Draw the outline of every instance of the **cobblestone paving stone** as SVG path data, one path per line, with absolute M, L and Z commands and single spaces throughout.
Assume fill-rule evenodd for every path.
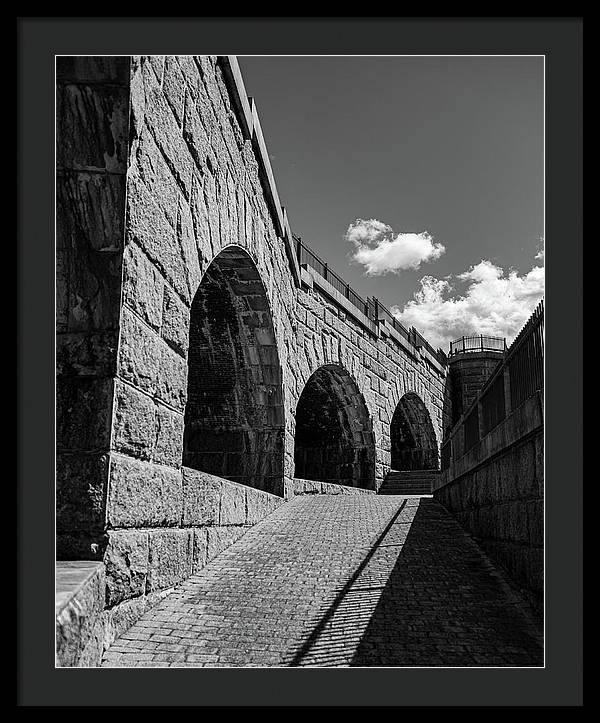
M 109 648 L 101 665 L 108 667 L 404 666 L 543 666 L 542 639 L 523 603 L 474 542 L 442 506 L 431 498 L 406 498 L 398 496 L 298 496 L 255 527 L 145 615 Z

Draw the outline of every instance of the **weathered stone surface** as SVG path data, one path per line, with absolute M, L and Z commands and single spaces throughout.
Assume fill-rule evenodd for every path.
M 155 405 L 152 398 L 129 385 L 117 380 L 115 384 L 115 404 L 113 442 L 113 450 L 143 459 L 150 459 L 153 450 L 155 439 Z
M 193 530 L 194 540 L 193 545 L 192 568 L 192 574 L 195 574 L 205 566 L 207 562 L 208 540 L 208 528 L 197 528 Z
M 113 453 L 111 455 L 109 491 L 107 506 L 107 516 L 109 524 L 114 527 L 155 527 L 177 525 L 181 522 L 183 499 L 181 472 L 168 467 L 136 460 Z
M 219 525 L 219 512 L 223 480 L 212 475 L 184 467 L 182 471 L 183 485 L 183 511 L 182 522 L 183 526 Z
M 465 528 L 475 535 L 490 555 L 502 565 L 518 585 L 531 595 L 531 605 L 541 610 L 540 592 L 543 588 L 543 547 L 544 537 L 543 522 L 544 514 L 543 487 L 538 478 L 539 470 L 543 469 L 538 445 L 543 436 L 540 429 L 537 436 L 519 443 L 519 436 L 529 431 L 526 425 L 522 422 L 508 426 L 510 433 L 505 436 L 505 445 L 511 445 L 506 452 L 482 459 L 478 467 L 461 475 L 455 480 L 435 490 L 434 495 L 455 514 Z
M 113 382 L 110 378 L 78 377 L 58 378 L 56 389 L 57 401 L 57 446 L 58 450 L 84 451 L 108 450 L 110 442 L 110 433 L 112 409 Z
M 179 467 L 182 461 L 182 457 L 184 422 L 184 418 L 182 413 L 171 409 L 159 403 L 156 404 L 155 425 L 155 444 L 152 456 L 153 461 L 161 464 L 175 467 Z
M 106 330 L 113 330 L 118 327 L 121 279 L 121 251 L 112 252 L 96 251 L 80 243 L 76 248 L 68 250 L 67 258 L 69 279 L 67 330 L 73 332 L 84 332 L 93 333 Z
M 231 482 L 223 481 L 221 487 L 221 495 L 219 517 L 219 525 L 241 525 L 246 523 L 246 487 Z
M 151 133 L 147 128 L 143 125 L 132 149 L 132 163 L 129 174 L 137 176 L 139 180 L 147 189 L 159 208 L 164 214 L 171 227 L 175 228 L 177 220 L 178 202 L 180 191 L 171 171 L 168 166 Z
M 163 78 L 163 91 L 179 125 L 181 125 L 183 120 L 186 87 L 184 77 L 179 65 L 175 56 L 167 56 L 165 60 Z
M 183 580 L 191 574 L 193 561 L 193 546 L 194 536 L 193 531 L 178 529 L 171 530 L 150 530 L 149 535 L 149 555 L 148 574 L 146 582 L 146 592 L 150 593 L 170 587 Z
M 105 552 L 104 561 L 106 572 L 106 602 L 108 606 L 112 607 L 126 599 L 145 594 L 146 580 L 148 573 L 149 542 L 149 535 L 148 531 L 128 530 L 110 530 L 109 535 L 109 543 Z
M 128 145 L 127 140 L 127 122 L 129 93 L 126 86 L 117 86 L 112 84 L 88 85 L 81 83 L 70 83 L 59 86 L 59 92 L 61 96 L 60 111 L 57 120 L 57 159 L 59 166 L 81 169 L 103 170 L 114 173 L 122 173 L 126 171 Z
M 136 244 L 130 243 L 126 246 L 124 254 L 123 289 L 123 301 L 134 311 L 150 326 L 156 330 L 160 329 L 162 318 L 163 296 L 163 279 L 157 268 L 153 265 L 141 249 Z
M 142 94 L 140 98 L 132 98 L 132 102 L 144 110 L 145 122 L 151 131 L 158 146 L 162 151 L 173 174 L 183 193 L 189 198 L 191 187 L 191 181 L 194 162 L 184 141 L 175 116 L 166 99 L 154 73 L 147 63 L 141 63 L 132 73 L 141 75 L 141 83 L 132 82 L 132 95 Z
M 159 357 L 158 371 L 156 381 L 156 396 L 176 409 L 184 411 L 187 394 L 187 364 L 186 359 L 176 352 L 163 341 L 160 341 L 157 346 Z
M 251 525 L 256 524 L 264 519 L 285 502 L 281 497 L 258 490 L 247 488 L 246 493 L 246 524 Z
M 56 181 L 57 205 L 57 248 L 74 249 L 83 244 L 92 251 L 118 252 L 122 250 L 123 240 L 125 197 L 125 176 L 120 174 L 91 173 L 84 171 L 65 170 L 58 173 Z
M 56 77 L 58 83 L 76 82 L 81 83 L 91 82 L 100 83 L 107 82 L 113 84 L 127 85 L 129 81 L 130 58 L 126 56 L 59 56 L 56 60 Z
M 78 563 L 57 563 L 57 592 L 63 592 L 56 610 L 56 664 L 60 667 L 80 667 L 100 664 L 102 649 L 102 611 L 104 607 L 104 590 L 105 580 L 104 567 L 100 564 L 93 566 L 88 565 L 89 571 L 85 571 L 80 580 L 75 579 L 73 583 L 61 587 L 61 581 L 67 565 L 72 567 Z
M 57 453 L 56 521 L 58 535 L 78 531 L 88 531 L 102 529 L 105 519 L 104 499 L 108 480 L 108 455 L 104 453 L 87 454 L 83 453 Z
M 170 224 L 155 198 L 134 173 L 129 175 L 127 188 L 128 212 L 126 233 L 128 242 L 131 240 L 140 246 L 166 279 L 182 298 L 189 300 L 189 289 L 187 281 L 187 274 L 176 237 L 176 231 Z
M 56 336 L 56 358 L 57 374 L 58 378 L 77 376 L 106 377 L 114 376 L 116 374 L 118 334 L 115 330 L 95 333 L 61 333 Z
M 158 372 L 160 361 L 160 338 L 137 317 L 128 307 L 124 306 L 122 310 L 121 332 L 118 361 L 119 375 L 128 382 L 152 395 L 156 392 L 158 385 Z
M 162 318 L 161 333 L 163 340 L 167 342 L 176 352 L 182 355 L 187 355 L 188 347 L 189 328 L 190 314 L 189 309 L 168 286 L 165 286 L 162 310 Z

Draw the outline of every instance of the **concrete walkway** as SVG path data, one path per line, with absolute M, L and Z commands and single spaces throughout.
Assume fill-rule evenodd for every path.
M 250 531 L 138 621 L 105 654 L 103 666 L 169 666 L 174 667 L 269 666 L 543 666 L 542 641 L 525 608 L 479 548 L 440 504 L 430 498 L 406 498 L 398 496 L 314 496 L 296 497 Z

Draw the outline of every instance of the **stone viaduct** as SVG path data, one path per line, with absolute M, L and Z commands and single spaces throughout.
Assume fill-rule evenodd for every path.
M 255 103 L 247 97 L 235 57 L 58 57 L 57 70 L 57 555 L 60 560 L 97 560 L 105 563 L 96 585 L 103 589 L 115 636 L 168 589 L 191 574 L 287 499 L 302 492 L 365 493 L 377 492 L 390 468 L 438 469 L 443 433 L 452 423 L 445 355 L 431 348 L 415 329 L 403 329 L 375 299 L 363 300 L 292 235 L 287 213 L 280 203 Z M 87 637 L 97 648 L 104 633 L 91 631 Z

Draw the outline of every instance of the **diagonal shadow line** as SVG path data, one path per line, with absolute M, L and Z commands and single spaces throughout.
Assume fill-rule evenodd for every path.
M 327 624 L 334 614 L 337 609 L 373 556 L 407 504 L 407 500 L 405 499 L 398 510 L 394 515 L 359 566 L 355 571 L 352 576 L 340 591 L 328 609 L 310 635 L 291 661 L 290 666 L 297 666 L 315 643 Z

